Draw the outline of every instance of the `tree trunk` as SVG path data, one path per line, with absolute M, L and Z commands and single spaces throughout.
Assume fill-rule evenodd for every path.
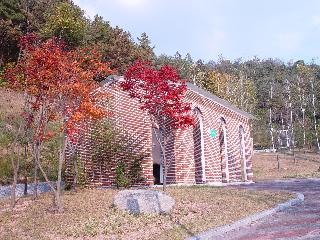
M 54 192 L 56 191 L 49 180 L 47 175 L 43 168 L 42 169 L 41 162 L 40 145 L 37 143 L 36 143 L 33 149 L 34 150 L 35 168 L 35 180 L 34 193 L 34 197 L 37 197 L 38 195 L 38 190 L 37 192 L 38 186 L 38 170 L 40 170 L 40 171 L 45 179 L 45 180 L 49 185 L 50 189 L 51 187 L 52 192 Z
M 26 163 L 27 165 L 27 146 L 25 143 L 24 148 L 24 161 L 25 165 L 24 174 L 24 195 L 27 195 L 28 191 L 28 187 L 27 174 Z
M 294 135 L 293 118 L 292 102 L 291 97 L 291 90 L 288 79 L 286 79 L 287 86 L 288 98 L 290 120 L 290 140 L 289 144 L 290 142 L 289 148 L 294 149 Z
M 33 148 L 34 162 L 34 181 L 33 194 L 33 198 L 34 200 L 38 198 L 38 170 L 39 154 L 39 145 L 37 144 L 33 144 Z
M 166 146 L 166 136 L 163 137 L 163 133 L 165 136 L 166 132 L 164 130 L 162 134 L 160 128 L 158 134 L 156 130 L 157 128 L 153 127 L 153 130 L 156 137 L 156 139 L 160 146 L 161 150 L 162 159 L 163 175 L 163 191 L 166 191 L 166 187 L 167 175 L 168 169 L 166 155 L 166 150 L 165 152 Z
M 164 167 L 163 172 L 163 191 L 166 191 L 167 181 L 167 177 L 168 169 L 166 155 L 166 139 L 165 141 L 164 139 L 162 148 L 163 154 L 163 169 Z
M 22 125 L 20 125 L 19 128 L 16 133 L 15 138 L 12 144 L 11 145 L 12 154 L 11 159 L 11 163 L 13 171 L 13 182 L 11 192 L 11 207 L 12 209 L 15 207 L 16 201 L 16 188 L 18 176 L 19 167 L 20 163 L 20 148 L 21 146 L 18 141 L 19 137 L 21 137 L 20 135 L 20 131 L 22 127 Z M 16 151 L 17 149 L 17 153 Z M 16 161 L 15 159 L 16 157 Z
M 52 192 L 53 196 L 53 211 L 61 212 L 63 211 L 60 199 L 60 193 L 58 193 L 58 191 L 60 188 L 59 189 L 57 185 L 57 189 L 55 188 L 48 178 L 47 174 L 46 173 L 42 167 L 40 161 L 37 162 L 37 163 L 40 170 L 42 174 L 50 188 Z M 58 182 L 59 180 L 59 175 L 58 177 Z M 60 164 L 60 160 L 59 160 L 59 164 Z M 59 170 L 60 168 L 60 166 L 59 165 Z M 60 159 L 60 157 L 58 158 Z
M 62 172 L 62 168 L 65 157 L 66 143 L 64 134 L 62 134 L 62 146 L 60 150 L 59 158 L 58 171 L 58 175 L 57 188 L 56 197 L 57 211 L 59 212 L 63 212 L 63 207 L 61 199 L 61 188 Z
M 320 148 L 318 134 L 317 125 L 316 114 L 315 99 L 314 88 L 314 84 L 312 80 L 309 82 L 311 83 L 312 97 L 313 112 L 314 126 L 316 140 L 318 151 L 319 152 L 320 152 Z
M 18 144 L 17 146 L 18 150 L 16 154 L 15 154 L 11 157 L 11 161 L 13 169 L 13 182 L 11 192 L 11 208 L 13 209 L 15 207 L 16 203 L 16 190 L 18 175 L 20 160 L 20 145 Z M 15 161 L 15 157 L 17 158 Z M 15 148 L 14 146 L 13 148 Z
M 17 177 L 15 169 L 14 171 L 13 182 L 11 192 L 11 208 L 13 209 L 15 207 L 16 201 L 16 191 Z
M 272 149 L 274 153 L 275 151 L 274 137 L 273 134 L 272 119 L 272 107 L 270 103 L 269 112 L 269 126 L 271 138 Z M 273 88 L 271 83 L 270 88 L 270 101 L 272 100 L 273 96 Z
M 302 115 L 302 120 L 303 136 L 303 148 L 307 147 L 306 146 L 306 138 L 305 121 L 305 109 L 304 104 L 305 106 L 304 101 L 304 92 L 303 92 L 299 82 L 300 80 L 300 78 L 297 79 L 299 79 L 298 82 L 298 88 L 300 104 L 300 108 Z
M 305 110 L 303 107 L 302 112 L 303 121 L 302 119 L 303 126 L 303 145 L 305 149 L 306 143 L 306 137 L 305 122 Z

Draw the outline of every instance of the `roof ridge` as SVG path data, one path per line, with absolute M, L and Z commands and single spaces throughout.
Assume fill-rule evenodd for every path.
M 232 104 L 228 101 L 219 97 L 204 89 L 189 82 L 187 82 L 187 87 L 199 95 L 200 95 L 228 109 L 237 113 L 238 114 L 250 119 L 255 119 L 255 117 L 251 114 L 239 108 Z M 114 75 L 110 75 L 104 80 L 100 82 L 101 86 L 108 85 L 112 84 L 124 78 L 123 76 Z
M 251 119 L 255 119 L 255 117 L 251 114 L 239 108 L 232 104 L 228 101 L 219 97 L 204 89 L 189 82 L 187 82 L 187 87 L 192 90 L 198 94 L 203 96 L 209 99 L 210 100 L 215 102 L 222 106 L 227 108 L 241 115 Z

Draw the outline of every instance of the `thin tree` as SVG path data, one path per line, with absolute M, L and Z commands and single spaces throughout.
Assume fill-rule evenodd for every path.
M 316 107 L 315 105 L 316 99 L 314 91 L 314 84 L 313 79 L 310 79 L 311 90 L 312 100 L 313 114 L 314 128 L 316 140 L 317 148 L 318 148 L 318 152 L 320 152 L 320 147 L 318 133 L 317 125 L 316 112 Z
M 273 152 L 275 152 L 275 148 L 273 132 L 274 130 L 272 124 L 272 106 L 273 102 L 272 104 L 273 96 L 273 83 L 270 83 L 269 102 L 270 100 L 269 113 L 269 127 L 271 139 L 272 148 Z
M 10 83 L 9 86 L 30 96 L 26 101 L 29 111 L 25 111 L 24 114 L 28 127 L 31 132 L 30 141 L 36 165 L 51 188 L 53 195 L 53 208 L 55 211 L 62 212 L 63 208 L 61 200 L 61 174 L 65 156 L 67 137 L 71 139 L 75 131 L 74 127 L 78 122 L 101 119 L 106 114 L 102 108 L 96 104 L 105 94 L 98 92 L 94 92 L 98 86 L 94 78 L 109 74 L 112 72 L 106 63 L 101 62 L 101 55 L 94 50 L 83 49 L 71 51 L 67 51 L 64 44 L 54 39 L 50 39 L 44 42 L 40 42 L 35 35 L 27 35 L 21 39 L 21 48 L 23 48 L 23 55 L 15 66 L 8 68 L 5 75 Z M 57 173 L 57 181 L 55 186 L 51 183 L 42 163 L 42 151 L 43 143 L 48 139 L 59 134 L 60 142 Z M 49 131 L 50 124 L 58 124 L 60 127 L 60 132 L 55 132 Z

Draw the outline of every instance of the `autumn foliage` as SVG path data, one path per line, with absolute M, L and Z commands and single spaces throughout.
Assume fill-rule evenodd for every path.
M 97 120 L 103 118 L 107 113 L 98 105 L 99 99 L 108 97 L 97 90 L 98 86 L 95 79 L 104 77 L 112 72 L 108 64 L 101 62 L 101 55 L 93 49 L 82 49 L 70 50 L 61 42 L 54 38 L 43 42 L 35 34 L 30 34 L 21 38 L 20 44 L 21 56 L 17 64 L 8 68 L 5 73 L 5 77 L 11 88 L 24 93 L 24 110 L 22 114 L 25 120 L 24 128 L 28 143 L 31 147 L 35 163 L 34 169 L 35 175 L 35 182 L 37 182 L 37 172 L 39 168 L 43 176 L 48 183 L 53 193 L 53 210 L 59 212 L 63 212 L 63 205 L 61 199 L 62 166 L 64 162 L 67 144 L 70 140 L 73 144 L 79 139 L 79 135 L 75 132 L 78 126 L 89 120 Z M 51 183 L 47 174 L 42 165 L 43 159 L 41 151 L 44 141 L 58 133 L 58 132 L 50 132 L 50 123 L 59 123 L 61 144 L 57 152 L 58 158 L 58 170 L 56 186 Z
M 53 38 L 42 43 L 34 33 L 21 38 L 20 45 L 22 52 L 22 56 L 15 66 L 7 69 L 5 76 L 10 83 L 11 87 L 24 93 L 29 96 L 28 101 L 29 110 L 24 113 L 30 127 L 34 124 L 35 113 L 39 113 L 44 116 L 40 123 L 39 131 L 34 136 L 39 139 L 50 137 L 52 133 L 45 133 L 45 127 L 46 122 L 54 121 L 58 118 L 63 119 L 63 129 L 67 134 L 72 135 L 74 125 L 84 120 L 101 118 L 106 114 L 96 103 L 102 97 L 106 97 L 102 93 L 94 92 L 98 86 L 94 79 L 100 77 L 108 75 L 112 72 L 107 64 L 101 61 L 101 55 L 94 50 L 90 49 L 79 49 L 71 51 L 64 50 L 66 45 Z
M 193 119 L 190 113 L 190 104 L 183 101 L 187 88 L 186 82 L 182 80 L 173 67 L 165 65 L 158 70 L 149 62 L 142 62 L 138 61 L 132 66 L 128 68 L 124 76 L 125 80 L 122 84 L 122 88 L 127 91 L 128 91 L 131 97 L 136 98 L 142 103 L 141 108 L 148 111 L 149 115 L 153 117 L 155 121 L 161 122 L 166 121 L 170 123 L 173 128 L 184 128 L 193 125 Z
M 168 174 L 169 162 L 167 161 L 166 152 L 168 142 L 170 137 L 168 133 L 173 129 L 183 129 L 194 125 L 194 121 L 191 112 L 191 108 L 189 103 L 183 101 L 187 90 L 186 82 L 182 80 L 173 67 L 165 65 L 158 70 L 149 62 L 144 62 L 138 61 L 132 66 L 128 68 L 124 76 L 125 80 L 121 83 L 123 90 L 128 91 L 131 97 L 139 100 L 141 104 L 141 109 L 145 110 L 149 113 L 153 131 L 161 149 L 162 156 L 163 176 L 163 190 L 166 190 L 166 179 Z

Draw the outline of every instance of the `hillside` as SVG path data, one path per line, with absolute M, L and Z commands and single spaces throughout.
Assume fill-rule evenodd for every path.
M 16 115 L 20 113 L 23 106 L 23 95 L 18 93 L 11 90 L 7 90 L 3 88 L 0 88 L 0 120 L 7 117 L 11 115 Z M 5 148 L 3 144 L 4 139 L 2 139 L 0 134 L 0 185 L 5 184 L 7 184 L 10 180 L 12 174 L 11 165 L 9 160 L 8 153 L 9 149 Z
M 16 114 L 20 112 L 23 106 L 23 95 L 11 90 L 0 88 L 0 115 L 2 115 L 6 116 L 10 114 Z

